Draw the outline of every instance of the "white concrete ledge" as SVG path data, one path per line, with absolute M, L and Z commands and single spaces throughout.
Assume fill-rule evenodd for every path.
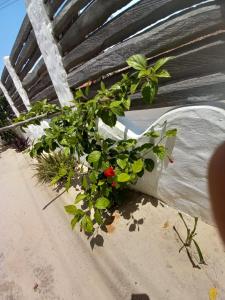
M 157 162 L 155 170 L 151 173 L 147 172 L 145 174 L 134 188 L 146 194 L 154 196 L 170 205 L 191 215 L 200 217 L 205 221 L 212 224 L 213 222 L 208 194 L 207 181 L 207 169 L 210 157 L 218 145 L 225 140 L 225 110 L 210 106 L 191 106 L 189 107 L 177 108 L 163 115 L 155 122 L 149 125 L 147 131 L 153 128 L 161 131 L 165 129 L 163 125 L 167 121 L 166 129 L 177 128 L 178 132 L 176 139 L 168 142 L 167 146 L 174 160 L 174 164 L 170 164 L 168 160 L 161 162 Z M 127 138 L 137 138 L 141 144 L 145 141 L 144 133 L 138 135 L 129 129 L 130 124 L 125 125 L 126 119 L 123 124 L 118 122 L 115 130 L 100 122 L 99 127 L 102 134 L 106 136 L 118 139 Z

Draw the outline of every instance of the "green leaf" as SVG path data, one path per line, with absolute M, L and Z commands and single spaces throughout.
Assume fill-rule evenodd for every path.
M 98 172 L 93 170 L 90 174 L 89 176 L 89 180 L 90 179 L 92 183 L 96 183 L 98 176 Z
M 60 144 L 64 146 L 68 146 L 69 145 L 67 139 L 65 138 L 63 138 L 60 143 Z
M 67 192 L 70 188 L 72 184 L 72 179 L 74 175 L 74 170 L 71 169 L 69 172 L 68 176 L 67 177 L 66 185 L 65 186 Z
M 142 159 L 138 159 L 140 160 L 135 161 L 132 166 L 132 169 L 134 173 L 138 173 L 142 171 L 144 164 Z
M 75 203 L 76 204 L 87 198 L 87 195 L 85 194 L 80 193 L 76 196 Z
M 170 73 L 166 70 L 163 70 L 161 71 L 155 75 L 159 78 L 171 78 L 171 77 Z
M 173 129 L 166 131 L 166 137 L 173 137 L 177 135 L 177 129 Z
M 93 184 L 91 186 L 91 193 L 95 193 L 97 189 L 97 185 Z
M 88 162 L 91 163 L 98 163 L 99 159 L 100 161 L 101 156 L 101 152 L 99 151 L 95 151 L 91 152 L 88 156 Z
M 130 175 L 126 173 L 122 173 L 117 176 L 117 181 L 120 182 L 128 182 L 130 179 Z
M 77 209 L 73 219 L 72 218 L 71 223 L 72 229 L 74 229 L 75 225 L 81 220 L 85 213 L 80 209 Z
M 139 152 L 153 148 L 154 144 L 150 143 L 146 143 L 141 146 L 137 148 L 136 147 L 136 151 L 141 151 Z
M 146 136 L 153 137 L 151 138 L 156 138 L 160 137 L 160 132 L 152 131 L 150 132 L 148 132 L 144 135 Z
M 120 116 L 124 116 L 125 114 L 124 113 L 124 109 L 120 106 L 116 106 L 118 107 L 112 107 L 111 110 L 114 114 Z
M 63 167 L 59 169 L 59 176 L 64 177 L 67 173 L 68 172 L 66 168 L 64 167 Z
M 139 83 L 140 82 L 133 84 L 131 84 L 130 90 L 131 94 L 134 94 L 136 91 L 138 87 Z
M 150 172 L 152 172 L 154 168 L 155 164 L 153 160 L 151 159 L 145 159 L 144 163 L 145 165 L 146 170 Z
M 121 87 L 119 83 L 115 83 L 117 84 L 112 85 L 110 89 L 111 90 L 116 91 L 120 91 L 121 89 Z
M 82 179 L 82 187 L 85 191 L 88 187 L 87 177 L 84 175 Z
M 105 85 L 103 81 L 101 81 L 101 90 L 103 91 L 107 90 L 106 89 Z
M 118 165 L 121 169 L 125 169 L 126 165 L 127 165 L 127 159 L 123 160 L 121 159 L 117 159 L 117 163 Z
M 85 98 L 85 96 L 82 90 L 83 89 L 78 89 L 76 92 L 75 97 L 78 98 Z
M 68 205 L 64 207 L 66 212 L 69 214 L 74 215 L 76 214 L 77 208 L 73 205 Z
M 85 91 L 85 95 L 88 97 L 90 90 L 90 85 L 88 85 L 87 87 L 86 85 Z
M 153 151 L 157 156 L 159 159 L 163 160 L 165 158 L 166 154 L 166 150 L 164 146 L 160 145 L 160 146 L 158 145 L 154 147 L 153 146 Z
M 105 184 L 106 182 L 106 180 L 101 180 L 98 182 L 98 186 L 101 186 Z
M 145 56 L 139 54 L 135 54 L 137 55 L 134 55 L 127 59 L 127 63 L 128 65 L 136 70 L 142 70 L 147 68 L 147 61 L 145 57 Z
M 167 57 L 159 59 L 155 64 L 153 68 L 154 70 L 155 71 L 156 71 L 162 67 L 164 65 L 170 60 L 174 59 L 174 57 Z
M 110 204 L 110 200 L 104 197 L 99 197 L 101 198 L 98 198 L 96 202 L 95 207 L 101 210 L 104 209 L 106 209 Z
M 126 110 L 129 110 L 130 109 L 131 101 L 129 97 L 128 99 L 124 99 L 123 101 L 123 105 Z
M 92 233 L 94 228 L 93 227 L 93 223 L 89 216 L 85 215 L 82 219 L 81 223 L 82 227 L 83 228 L 85 232 L 90 233 Z
M 116 123 L 117 119 L 116 115 L 110 110 L 111 111 L 104 109 L 103 109 L 99 111 L 98 115 L 102 120 L 105 124 L 111 127 L 114 127 Z
M 96 210 L 94 216 L 95 219 L 98 224 L 101 225 L 103 224 L 103 219 L 101 214 L 99 210 Z
M 150 69 L 144 69 L 146 70 L 141 70 L 138 75 L 138 78 L 149 77 L 150 77 L 151 73 Z
M 70 154 L 70 148 L 69 147 L 65 147 L 64 150 L 64 154 L 67 156 L 71 155 Z
M 110 108 L 120 107 L 122 102 L 123 101 L 112 101 L 110 104 Z
M 198 253 L 199 259 L 199 264 L 203 264 L 206 265 L 206 263 L 204 259 L 203 255 L 199 246 L 197 242 L 193 239 L 193 241 L 195 245 L 196 249 Z
M 50 183 L 52 185 L 54 185 L 60 181 L 63 176 L 59 175 L 58 175 L 54 177 Z
M 77 217 L 75 217 L 71 220 L 71 224 L 72 230 L 74 229 L 78 221 Z
M 143 86 L 142 91 L 143 101 L 148 104 L 152 104 L 157 92 L 156 87 L 157 86 L 152 83 L 148 82 Z
M 137 140 L 133 139 L 129 139 L 127 140 L 123 140 L 118 142 L 119 147 L 120 146 L 122 146 L 123 149 L 126 150 L 130 150 L 130 148 L 132 148 L 137 144 Z

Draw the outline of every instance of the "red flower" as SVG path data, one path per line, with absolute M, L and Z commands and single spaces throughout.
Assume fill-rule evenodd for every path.
M 115 172 L 113 168 L 114 167 L 110 167 L 108 168 L 104 171 L 104 175 L 107 177 L 114 177 L 115 176 Z
M 117 186 L 117 182 L 112 182 L 112 187 L 116 187 Z

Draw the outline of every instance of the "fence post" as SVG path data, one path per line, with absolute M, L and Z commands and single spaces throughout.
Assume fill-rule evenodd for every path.
M 67 79 L 67 74 L 63 64 L 62 57 L 59 50 L 56 40 L 54 39 L 53 32 L 52 24 L 47 14 L 46 9 L 44 5 L 43 0 L 25 0 L 28 15 L 34 31 L 38 45 L 42 54 L 45 63 L 50 77 L 54 87 L 59 100 L 62 106 L 67 105 L 71 105 L 70 101 L 73 99 L 73 95 L 70 89 Z
M 30 109 L 30 105 L 31 105 L 26 91 L 25 90 L 20 80 L 20 79 L 17 74 L 11 63 L 9 55 L 4 58 L 5 65 L 8 71 L 19 94 L 24 104 L 28 111 Z
M 13 111 L 17 118 L 20 115 L 19 111 L 18 111 L 13 102 L 13 101 L 10 96 L 7 90 L 1 81 L 0 82 L 0 88 L 2 91 L 6 99 L 11 107 Z

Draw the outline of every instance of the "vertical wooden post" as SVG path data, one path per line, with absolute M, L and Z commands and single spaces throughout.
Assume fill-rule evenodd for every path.
M 59 100 L 62 106 L 72 104 L 69 102 L 73 99 L 73 95 L 70 89 L 67 79 L 67 74 L 63 64 L 62 57 L 59 50 L 57 43 L 53 35 L 53 30 L 51 22 L 47 14 L 45 6 L 43 0 L 25 0 L 28 15 L 33 28 L 34 32 L 36 36 L 37 42 L 41 52 L 49 74 Z
M 10 96 L 7 90 L 1 81 L 0 82 L 0 88 L 2 91 L 6 99 L 11 107 L 13 111 L 17 118 L 20 115 L 19 111 L 18 111 L 13 102 L 13 101 Z
M 8 71 L 19 94 L 24 104 L 28 111 L 30 108 L 30 102 L 27 94 L 21 83 L 20 79 L 17 74 L 11 63 L 9 56 L 5 56 L 4 59 L 5 65 Z

